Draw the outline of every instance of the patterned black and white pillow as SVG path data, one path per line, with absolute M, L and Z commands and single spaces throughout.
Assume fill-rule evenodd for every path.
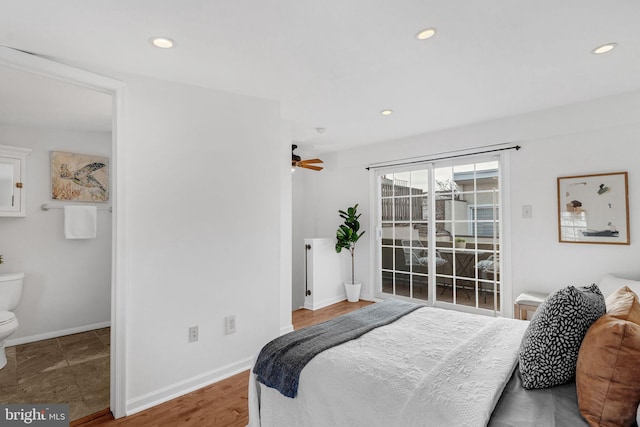
M 582 341 L 590 325 L 606 312 L 605 300 L 597 285 L 578 288 L 569 286 L 553 293 L 542 303 L 534 314 L 522 340 L 519 355 L 519 367 L 525 389 L 534 389 L 550 387 L 568 382 L 575 376 L 578 353 Z

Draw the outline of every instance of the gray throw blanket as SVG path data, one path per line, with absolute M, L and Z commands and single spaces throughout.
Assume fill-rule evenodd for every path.
M 357 338 L 378 327 L 387 325 L 424 305 L 389 299 L 383 302 L 371 305 L 328 321 L 292 332 L 275 339 L 263 347 L 259 355 L 253 370 L 259 381 L 269 387 L 277 389 L 285 396 L 293 398 L 297 395 L 300 372 L 312 358 L 323 351 L 338 345 Z

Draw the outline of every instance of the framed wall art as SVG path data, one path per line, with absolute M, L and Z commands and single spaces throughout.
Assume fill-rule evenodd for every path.
M 559 220 L 558 221 L 559 241 L 569 243 L 618 244 L 630 245 L 628 194 L 628 172 L 618 172 L 613 173 L 562 177 L 557 178 Z
M 107 202 L 109 198 L 109 161 L 108 157 L 82 154 L 51 151 L 51 170 L 52 200 L 63 200 L 89 202 Z

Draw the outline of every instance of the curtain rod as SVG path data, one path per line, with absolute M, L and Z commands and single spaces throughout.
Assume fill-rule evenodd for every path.
M 475 152 L 466 153 L 462 154 L 454 154 L 435 158 L 431 158 L 420 160 L 402 162 L 387 164 L 381 164 L 378 166 L 370 166 L 366 167 L 366 171 L 371 169 L 369 168 L 400 166 L 434 161 L 441 160 L 463 157 L 502 151 L 514 149 L 517 151 L 523 147 L 517 145 L 516 146 L 493 149 Z

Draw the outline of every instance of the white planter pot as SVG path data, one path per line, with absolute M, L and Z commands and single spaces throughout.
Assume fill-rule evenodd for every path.
M 464 242 L 455 242 L 455 247 L 461 249 L 465 249 L 466 247 L 466 241 Z
M 358 302 L 360 297 L 361 287 L 361 282 L 357 282 L 353 283 L 349 281 L 344 283 L 345 288 L 348 302 Z

